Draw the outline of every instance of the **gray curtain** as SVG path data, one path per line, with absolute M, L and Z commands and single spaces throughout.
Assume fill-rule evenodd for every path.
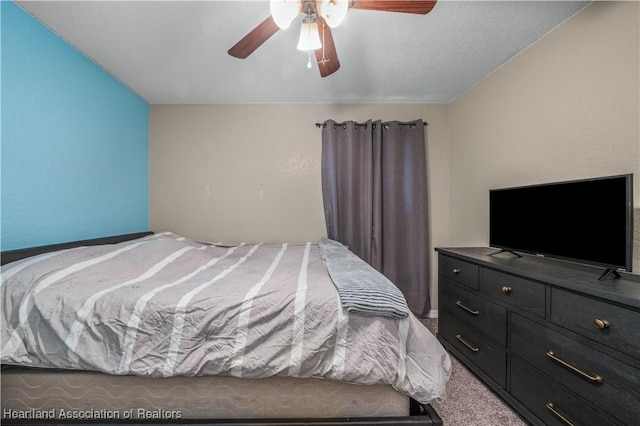
M 363 124 L 349 121 L 342 123 L 328 120 L 323 124 L 322 137 L 322 189 L 328 237 L 346 245 L 356 254 L 392 281 L 404 294 L 410 309 L 416 316 L 425 317 L 431 308 L 429 297 L 429 271 L 426 163 L 425 137 L 423 123 L 420 119 L 410 123 L 374 121 L 370 120 Z

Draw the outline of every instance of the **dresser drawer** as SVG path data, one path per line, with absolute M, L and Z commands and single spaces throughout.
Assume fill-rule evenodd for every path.
M 439 272 L 440 276 L 451 280 L 476 290 L 479 288 L 478 281 L 478 273 L 479 269 L 478 265 L 460 260 L 459 259 L 446 256 L 439 256 Z
M 463 354 L 497 383 L 500 387 L 505 388 L 506 382 L 506 352 L 496 344 L 490 341 L 445 310 L 440 314 L 439 325 L 439 334 L 454 347 Z
M 511 317 L 510 333 L 512 354 L 523 359 L 576 393 L 611 415 L 621 419 L 627 424 L 640 424 L 640 371 L 603 353 L 514 313 Z
M 440 282 L 439 310 L 447 309 L 454 315 L 501 345 L 505 348 L 507 339 L 507 331 L 506 324 L 507 316 L 506 309 L 500 306 L 480 298 L 476 294 L 463 289 L 462 287 L 444 280 Z
M 518 359 L 513 358 L 511 365 L 511 394 L 522 403 L 547 425 L 551 426 L 555 425 L 564 426 L 568 424 L 562 418 L 574 425 L 613 425 L 613 423 L 593 409 L 585 405 L 585 403 L 566 389 L 541 374 Z
M 556 324 L 618 350 L 629 355 L 640 359 L 640 312 L 627 309 L 585 296 L 553 288 L 551 295 L 551 321 Z
M 481 272 L 481 291 L 485 294 L 497 300 L 508 304 L 514 307 L 525 311 L 544 319 L 546 315 L 546 298 L 545 296 L 546 286 L 533 281 L 490 269 L 483 268 Z

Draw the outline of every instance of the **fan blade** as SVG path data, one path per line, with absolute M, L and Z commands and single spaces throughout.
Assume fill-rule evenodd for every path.
M 323 44 L 322 48 L 315 50 L 315 54 L 318 65 L 320 71 L 321 77 L 325 77 L 333 73 L 339 69 L 340 65 L 330 27 L 325 22 L 322 18 L 318 27 L 319 36 Z
M 243 59 L 248 57 L 252 53 L 279 30 L 279 28 L 271 16 L 270 16 L 261 23 L 231 48 L 228 50 L 228 54 L 237 58 Z
M 426 14 L 430 12 L 436 4 L 436 0 L 429 1 L 423 0 L 354 0 L 352 7 L 358 9 L 362 9 L 380 11 L 395 12 L 419 14 Z

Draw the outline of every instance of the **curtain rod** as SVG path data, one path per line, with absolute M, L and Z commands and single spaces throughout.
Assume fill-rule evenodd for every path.
M 325 127 L 325 123 L 315 123 L 316 127 L 321 128 L 321 127 Z M 414 123 L 412 122 L 401 122 L 398 124 L 403 125 L 409 125 Z M 366 124 L 367 123 L 356 123 L 357 125 L 362 126 Z M 342 125 L 347 124 L 344 122 L 342 123 L 336 123 L 336 125 Z M 426 126 L 429 124 L 423 120 L 423 125 Z

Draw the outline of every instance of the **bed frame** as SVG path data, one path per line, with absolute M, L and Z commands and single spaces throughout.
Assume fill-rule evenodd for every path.
M 114 244 L 140 238 L 154 233 L 150 232 L 140 232 L 138 233 L 124 234 L 115 236 L 111 236 L 99 238 L 68 242 L 28 248 L 6 251 L 2 251 L 0 255 L 0 264 L 2 265 L 25 258 L 30 257 L 49 252 L 66 249 L 84 246 L 88 246 L 108 244 Z
M 110 421 L 102 419 L 94 421 L 95 423 L 136 424 L 144 423 L 149 424 L 195 424 L 264 426 L 275 425 L 311 425 L 326 426 L 351 425 L 355 426 L 376 425 L 440 426 L 444 424 L 431 405 L 419 403 L 410 398 L 410 408 L 408 416 L 384 417 L 353 417 L 331 418 L 302 418 L 250 419 L 188 419 L 152 420 L 146 421 L 138 419 L 134 422 L 121 419 Z M 152 232 L 142 232 L 78 241 L 0 252 L 0 264 L 5 264 L 29 257 L 53 251 L 85 246 L 119 243 L 143 237 L 152 234 Z M 76 421 L 72 420 L 66 421 L 47 419 L 40 420 L 28 419 L 29 424 L 87 424 L 87 421 Z M 24 424 L 24 420 L 15 420 L 3 418 L 2 424 Z M 5 405 L 3 400 L 1 406 Z

